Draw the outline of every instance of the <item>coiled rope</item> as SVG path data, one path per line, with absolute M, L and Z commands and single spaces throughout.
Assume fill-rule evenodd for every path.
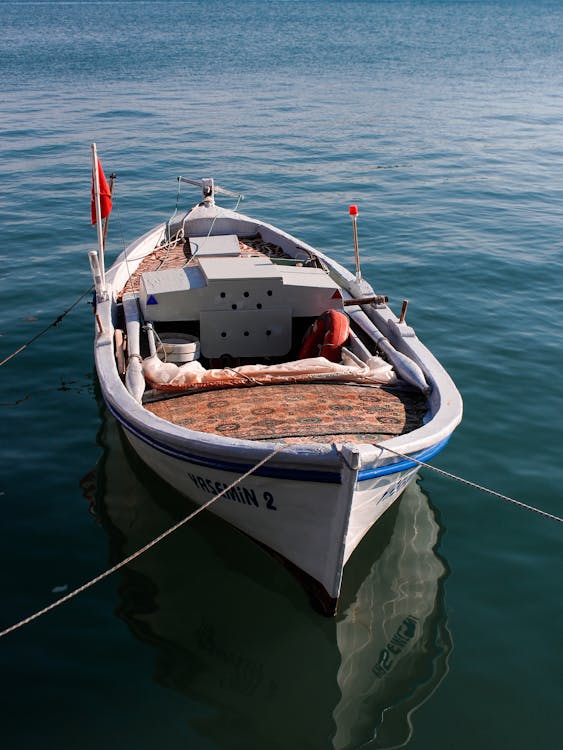
M 374 444 L 379 448 L 394 454 L 394 455 L 413 462 L 438 474 L 485 493 L 506 501 L 512 504 L 535 513 L 541 516 L 563 524 L 563 518 L 508 496 L 471 481 L 422 461 L 413 457 L 390 448 L 382 444 Z
M 42 609 L 6 628 L 0 632 L 0 638 L 19 629 L 72 599 L 127 565 L 155 546 L 209 507 L 227 493 L 269 461 L 279 452 L 288 446 L 281 444 L 263 459 L 221 491 L 194 511 L 141 548 L 111 568 L 103 572 Z

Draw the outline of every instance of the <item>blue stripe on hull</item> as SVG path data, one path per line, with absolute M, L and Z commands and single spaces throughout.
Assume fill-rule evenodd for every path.
M 173 447 L 155 440 L 137 429 L 125 419 L 122 415 L 106 402 L 108 409 L 121 425 L 127 431 L 143 442 L 159 451 L 176 459 L 194 464 L 241 475 L 253 467 L 254 463 L 236 463 L 181 451 Z M 257 475 L 299 481 L 340 484 L 340 473 L 332 471 L 318 471 L 280 468 L 266 465 L 253 472 Z
M 439 453 L 445 447 L 451 437 L 449 436 L 436 444 L 417 453 L 413 454 L 413 458 L 418 460 L 404 459 L 395 463 L 367 469 L 360 470 L 358 474 L 358 481 L 362 481 L 371 479 L 407 470 L 418 466 L 417 460 L 426 462 Z
M 160 442 L 140 431 L 124 418 L 122 414 L 106 401 L 107 408 L 126 431 L 153 448 L 178 460 L 223 471 L 231 472 L 240 475 L 252 468 L 253 464 L 232 462 L 185 452 L 164 443 Z M 266 465 L 255 471 L 256 475 L 299 481 L 340 484 L 340 473 L 332 471 L 318 471 L 280 468 Z M 358 481 L 364 481 L 404 471 L 418 466 L 417 462 L 409 459 L 404 459 L 394 463 L 367 469 L 360 470 L 358 474 Z M 441 451 L 449 440 L 449 435 L 446 439 L 412 456 L 421 461 L 427 461 Z

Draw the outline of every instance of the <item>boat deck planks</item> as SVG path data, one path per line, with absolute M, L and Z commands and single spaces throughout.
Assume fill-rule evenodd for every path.
M 319 384 L 288 384 L 206 391 L 145 404 L 145 408 L 155 415 L 186 428 L 240 439 L 263 440 L 282 440 L 288 443 L 311 442 L 354 442 L 373 443 L 412 431 L 422 425 L 427 406 L 424 397 L 418 393 L 340 383 L 323 383 Z

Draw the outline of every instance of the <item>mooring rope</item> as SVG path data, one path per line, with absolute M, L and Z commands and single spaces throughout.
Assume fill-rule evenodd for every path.
M 84 292 L 62 313 L 52 322 L 42 330 L 0 362 L 0 368 L 14 357 L 23 351 L 35 341 L 47 332 L 52 327 L 56 327 L 71 310 L 87 295 L 93 291 L 94 287 L 92 285 Z
M 72 599 L 127 565 L 155 546 L 187 523 L 204 510 L 208 508 L 219 499 L 251 475 L 275 456 L 279 452 L 288 446 L 281 444 L 264 458 L 235 480 L 216 495 L 141 548 L 124 559 L 111 568 L 103 572 L 42 609 L 6 628 L 0 632 L 0 638 L 19 629 Z
M 155 546 L 209 507 L 274 457 L 279 452 L 288 446 L 281 444 L 268 455 L 216 495 L 141 548 L 110 568 L 76 588 L 69 593 L 29 616 L 0 631 L 1 638 L 21 628 L 65 603 L 108 577 L 133 561 Z M 440 475 L 468 486 L 555 521 L 563 524 L 563 518 L 483 486 L 403 453 L 381 444 L 374 445 L 397 456 L 411 461 Z
M 412 461 L 419 465 L 443 476 L 480 491 L 506 501 L 517 506 L 563 524 L 563 518 L 543 510 L 524 502 L 518 500 L 476 483 L 417 459 L 411 455 L 405 454 L 388 447 L 381 443 L 374 446 L 392 453 L 399 457 Z

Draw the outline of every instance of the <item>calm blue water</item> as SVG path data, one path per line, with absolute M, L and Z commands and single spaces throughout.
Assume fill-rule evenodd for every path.
M 242 209 L 282 226 L 352 267 L 349 203 L 357 203 L 364 275 L 398 307 L 409 298 L 408 319 L 454 377 L 465 400 L 465 418 L 437 466 L 562 516 L 563 447 L 563 4 L 548 1 L 242 2 L 45 2 L 0 3 L 0 176 L 1 278 L 0 359 L 27 341 L 73 303 L 91 285 L 86 254 L 97 242 L 89 221 L 90 142 L 96 141 L 106 173 L 117 172 L 116 205 L 110 224 L 109 256 L 175 209 L 177 176 L 210 176 L 247 196 Z M 212 518 L 201 518 L 149 556 L 64 607 L 0 642 L 2 739 L 4 747 L 91 748 L 363 748 L 547 750 L 560 746 L 563 661 L 561 648 L 563 527 L 424 470 L 421 482 L 364 542 L 345 575 L 343 613 L 333 622 L 317 617 L 294 578 L 250 543 Z M 119 434 L 98 401 L 93 371 L 91 310 L 84 299 L 62 322 L 2 368 L 2 543 L 0 547 L 1 626 L 9 625 L 101 571 L 181 518 L 187 507 L 124 450 Z M 393 664 L 381 655 L 403 622 L 413 627 Z

